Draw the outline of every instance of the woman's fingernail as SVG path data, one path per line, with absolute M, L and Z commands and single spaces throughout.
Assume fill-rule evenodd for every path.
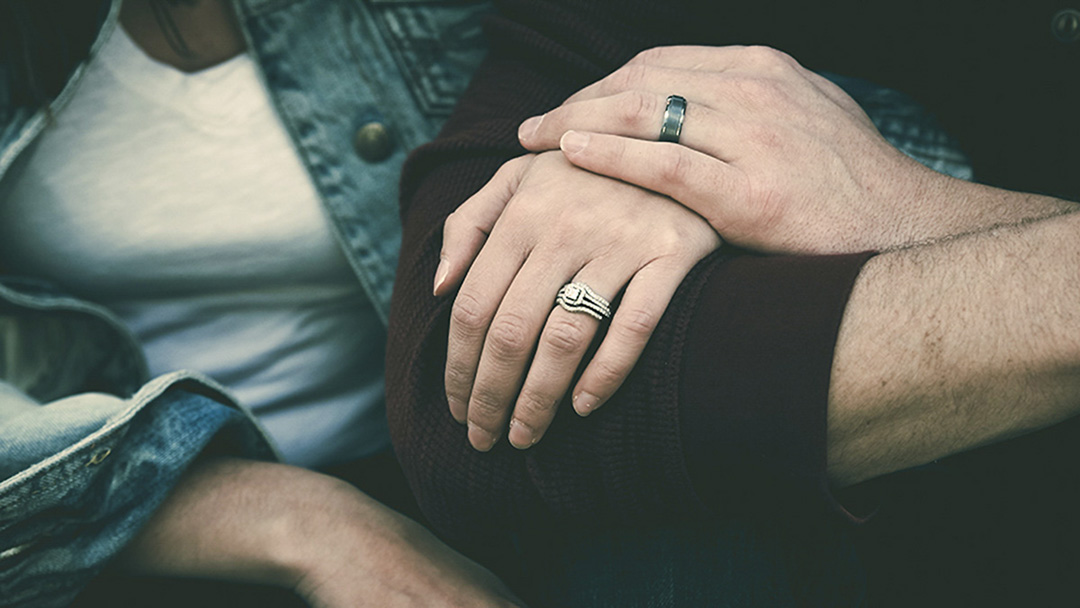
M 576 412 L 582 416 L 588 416 L 597 405 L 598 401 L 597 397 L 587 392 L 582 391 L 573 397 L 573 405 Z
M 508 435 L 509 442 L 516 448 L 521 449 L 525 449 L 530 447 L 536 443 L 536 435 L 532 428 L 516 419 L 510 420 L 510 429 Z
M 586 134 L 574 131 L 567 131 L 562 137 L 560 141 L 560 148 L 564 151 L 570 153 L 577 153 L 582 151 L 587 145 L 590 137 Z
M 437 296 L 439 294 L 439 290 L 446 278 L 449 270 L 447 261 L 445 259 L 441 259 L 436 271 L 433 289 L 433 294 Z
M 462 402 L 454 398 L 448 397 L 448 403 L 451 414 L 455 421 L 464 425 L 467 420 L 467 408 Z
M 525 141 L 532 138 L 538 130 L 543 120 L 543 115 L 532 117 L 524 121 L 519 128 L 519 140 Z
M 471 444 L 479 451 L 486 452 L 490 450 L 498 440 L 497 436 L 469 422 L 468 429 L 468 437 Z

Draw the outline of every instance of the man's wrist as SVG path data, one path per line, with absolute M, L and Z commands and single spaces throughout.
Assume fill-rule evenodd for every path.
M 893 250 L 931 244 L 938 241 L 987 231 L 995 228 L 1013 226 L 1074 211 L 1077 205 L 1068 201 L 1035 194 L 1009 191 L 944 175 L 919 165 L 919 177 L 901 185 L 903 189 L 895 193 L 892 200 L 903 203 L 890 207 L 893 217 L 880 219 L 880 226 L 891 233 L 873 248 L 881 250 Z

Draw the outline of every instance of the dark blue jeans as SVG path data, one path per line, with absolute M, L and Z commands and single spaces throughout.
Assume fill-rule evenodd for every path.
M 743 518 L 703 522 L 687 522 L 645 527 L 598 530 L 565 529 L 521 539 L 520 548 L 524 571 L 523 592 L 534 607 L 597 608 L 612 606 L 631 608 L 715 607 L 720 608 L 763 607 L 818 607 L 842 608 L 866 605 L 865 578 L 848 530 L 835 514 L 779 524 Z

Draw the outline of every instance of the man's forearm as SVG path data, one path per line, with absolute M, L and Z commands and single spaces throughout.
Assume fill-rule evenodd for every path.
M 847 308 L 836 347 L 829 398 L 828 429 L 829 478 L 836 484 L 843 486 L 1052 425 L 1080 411 L 1080 247 L 1080 214 L 1073 213 L 1013 227 L 1001 228 L 924 247 L 888 253 L 871 260 L 860 275 Z

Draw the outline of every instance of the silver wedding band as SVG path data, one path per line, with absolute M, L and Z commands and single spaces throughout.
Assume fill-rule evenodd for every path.
M 565 310 L 571 312 L 581 312 L 589 315 L 601 321 L 612 316 L 609 302 L 585 284 L 580 282 L 572 282 L 566 284 L 558 291 L 555 302 Z
M 660 131 L 659 141 L 666 142 L 678 143 L 681 135 L 687 104 L 686 99 L 678 95 L 670 95 L 667 99 L 663 120 Z

